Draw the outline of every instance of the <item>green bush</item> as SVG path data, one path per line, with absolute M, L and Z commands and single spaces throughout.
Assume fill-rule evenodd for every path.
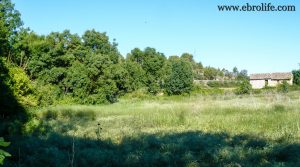
M 134 91 L 130 93 L 125 94 L 124 97 L 126 99 L 137 99 L 142 100 L 151 98 L 151 94 L 148 92 L 147 88 L 141 88 L 139 89 Z
M 9 68 L 9 72 L 8 74 L 11 80 L 7 81 L 14 93 L 18 97 L 27 95 L 32 92 L 32 87 L 30 83 L 31 82 L 29 78 L 26 74 L 21 68 L 17 67 L 11 67 L 13 68 Z
M 42 113 L 42 118 L 46 120 L 48 120 L 55 119 L 53 120 L 62 119 L 69 119 L 74 121 L 79 120 L 87 120 L 85 121 L 91 120 L 95 120 L 96 118 L 96 114 L 94 110 L 88 109 L 76 109 L 65 107 L 60 107 L 58 108 L 53 108 L 49 109 Z
M 22 134 L 27 135 L 29 135 L 36 131 L 39 127 L 41 123 L 41 122 L 36 115 L 33 117 L 27 122 L 23 125 L 22 130 Z
M 282 84 L 281 84 L 277 86 L 277 90 L 278 92 L 287 93 L 289 90 L 289 83 L 288 85 L 287 81 L 283 81 Z
M 56 103 L 61 95 L 61 92 L 58 86 L 49 84 L 44 85 L 39 83 L 35 83 L 34 86 L 35 91 L 34 93 L 37 98 L 37 101 L 38 105 L 43 106 L 52 105 Z
M 43 117 L 47 120 L 52 120 L 50 119 L 56 120 L 58 117 L 58 112 L 53 110 L 50 110 L 50 109 L 46 111 L 43 115 Z
M 206 84 L 210 87 L 217 88 L 228 88 L 235 87 L 239 86 L 240 82 L 236 81 L 210 81 Z
M 236 94 L 240 94 L 238 95 L 245 94 L 250 94 L 252 89 L 252 87 L 249 81 L 247 80 L 243 80 L 240 84 L 238 88 L 236 90 Z
M 29 106 L 36 106 L 37 104 L 37 102 L 33 94 L 33 88 L 31 82 L 29 78 L 23 69 L 19 67 L 15 67 L 15 66 L 9 63 L 4 64 L 6 65 L 8 70 L 6 75 L 7 75 L 6 79 L 4 80 L 4 84 L 8 85 L 13 94 L 18 100 L 22 105 Z
M 194 87 L 192 93 L 194 94 L 209 95 L 221 95 L 225 94 L 225 91 L 223 89 L 215 88 L 207 88 L 203 87 L 199 86 L 201 87 Z

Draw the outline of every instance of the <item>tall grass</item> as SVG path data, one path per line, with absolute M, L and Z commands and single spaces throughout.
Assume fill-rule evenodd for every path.
M 294 93 L 288 94 L 259 95 L 255 96 L 251 95 L 245 96 L 228 96 L 224 95 L 216 96 L 202 96 L 184 97 L 180 100 L 169 99 L 155 100 L 149 100 L 130 102 L 128 99 L 122 100 L 118 103 L 112 105 L 96 106 L 58 106 L 45 109 L 39 113 L 39 117 L 46 124 L 48 120 L 52 122 L 51 126 L 61 126 L 64 124 L 84 124 L 84 126 L 78 126 L 76 132 L 76 136 L 90 136 L 92 139 L 96 137 L 94 133 L 100 123 L 102 127 L 102 139 L 111 139 L 117 142 L 127 135 L 137 135 L 141 133 L 178 132 L 190 130 L 199 130 L 205 132 L 227 132 L 233 134 L 240 134 L 242 133 L 263 136 L 272 139 L 276 139 L 283 137 L 287 134 L 291 134 L 293 140 L 299 139 L 300 133 L 299 128 L 300 112 L 300 99 L 295 97 Z
M 43 142 L 49 143 L 47 147 L 51 144 L 55 145 L 52 151 L 57 152 L 67 159 L 68 150 L 72 147 L 68 143 L 75 137 L 78 157 L 75 162 L 84 166 L 90 163 L 84 161 L 89 159 L 91 164 L 95 163 L 104 165 L 111 161 L 116 166 L 139 166 L 147 162 L 151 166 L 237 166 L 241 165 L 248 166 L 293 166 L 300 162 L 300 152 L 299 148 L 300 134 L 300 92 L 291 92 L 287 94 L 267 94 L 236 96 L 232 94 L 226 95 L 171 97 L 161 97 L 157 99 L 147 99 L 140 101 L 132 101 L 126 98 L 115 104 L 98 106 L 60 106 L 45 108 L 39 111 L 36 120 L 40 123 L 35 123 L 28 132 Z M 29 159 L 24 159 L 24 165 L 33 162 Z M 39 163 L 40 158 L 35 157 Z M 85 159 L 79 157 L 84 155 Z M 29 123 L 27 127 L 33 125 Z M 56 137 L 52 138 L 54 133 Z

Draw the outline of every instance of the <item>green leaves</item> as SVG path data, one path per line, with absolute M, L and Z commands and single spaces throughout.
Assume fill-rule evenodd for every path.
M 293 83 L 297 85 L 300 85 L 300 70 L 294 70 L 293 72 L 292 70 L 293 76 Z
M 277 86 L 277 90 L 278 92 L 287 93 L 289 90 L 289 85 L 287 81 L 283 81 L 282 83 Z
M 191 63 L 184 58 L 174 58 L 170 60 L 169 60 L 167 68 L 167 77 L 165 83 L 165 87 L 167 94 L 172 95 L 178 95 L 184 93 L 188 93 L 191 91 L 193 83 L 193 73 Z
M 139 84 L 144 80 L 149 92 L 153 94 L 156 94 L 161 90 L 162 86 L 162 82 L 164 74 L 164 70 L 163 67 L 165 66 L 166 60 L 165 55 L 159 52 L 158 52 L 153 48 L 148 47 L 143 51 L 139 50 L 141 49 L 136 48 L 132 50 L 130 54 L 128 54 L 127 59 L 127 61 L 135 62 L 138 67 L 136 68 L 142 68 L 142 70 L 138 70 L 141 72 L 135 72 L 136 76 L 137 75 L 145 73 L 145 78 L 141 77 L 142 78 L 135 78 L 137 79 L 139 83 L 134 82 L 136 83 L 134 84 Z M 134 72 L 130 69 L 130 73 Z
M 12 155 L 7 152 L 1 149 L 0 150 L 0 165 L 4 165 L 3 164 L 5 157 L 9 157 Z M 3 147 L 8 147 L 10 144 L 10 142 L 5 142 L 3 137 L 0 137 L 0 146 Z
M 5 142 L 3 137 L 0 137 L 0 146 L 5 147 L 9 146 L 10 144 L 10 142 Z
M 239 86 L 236 90 L 236 94 L 250 94 L 252 89 L 252 87 L 249 81 L 250 80 L 245 80 L 247 79 L 243 80 Z
M 10 56 L 7 54 L 10 50 L 11 51 L 10 45 L 13 41 L 14 37 L 16 33 L 16 29 L 17 29 L 22 26 L 22 22 L 20 18 L 20 13 L 16 10 L 14 8 L 14 4 L 12 4 L 10 0 L 1 0 L 0 3 L 0 44 L 1 42 L 0 49 L 0 53 L 4 55 L 0 55 L 1 56 Z

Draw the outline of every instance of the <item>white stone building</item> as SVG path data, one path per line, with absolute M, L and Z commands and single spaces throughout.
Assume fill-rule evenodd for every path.
M 289 72 L 290 73 L 271 73 L 255 74 L 251 74 L 250 77 L 250 83 L 252 86 L 252 88 L 257 89 L 263 88 L 266 86 L 273 87 L 277 86 L 277 85 L 282 83 L 283 81 L 287 81 L 288 84 L 292 85 L 293 83 L 293 74 Z

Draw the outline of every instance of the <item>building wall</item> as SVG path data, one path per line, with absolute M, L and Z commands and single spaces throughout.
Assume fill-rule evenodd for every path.
M 291 78 L 291 79 L 287 81 L 290 85 L 293 85 L 293 78 Z
M 253 89 L 260 89 L 265 87 L 265 80 L 250 80 L 250 84 L 251 84 Z M 272 87 L 276 87 L 279 84 L 283 84 L 281 83 L 285 80 L 273 80 L 269 79 L 268 82 L 268 86 Z M 293 79 L 289 79 L 291 80 L 286 80 L 289 85 L 292 85 L 293 83 Z
M 278 85 L 278 84 L 282 84 L 284 80 L 272 80 L 270 81 L 269 82 L 269 86 L 273 87 L 272 86 L 274 87 Z M 284 81 L 288 81 L 286 82 L 290 85 L 293 85 L 293 79 L 289 79 L 291 80 L 286 80 Z
M 276 80 L 273 80 L 269 79 L 268 82 L 268 86 L 271 87 L 276 87 L 279 83 L 280 85 L 280 81 Z
M 250 80 L 250 84 L 251 84 L 253 89 L 259 89 L 265 87 L 265 80 Z

